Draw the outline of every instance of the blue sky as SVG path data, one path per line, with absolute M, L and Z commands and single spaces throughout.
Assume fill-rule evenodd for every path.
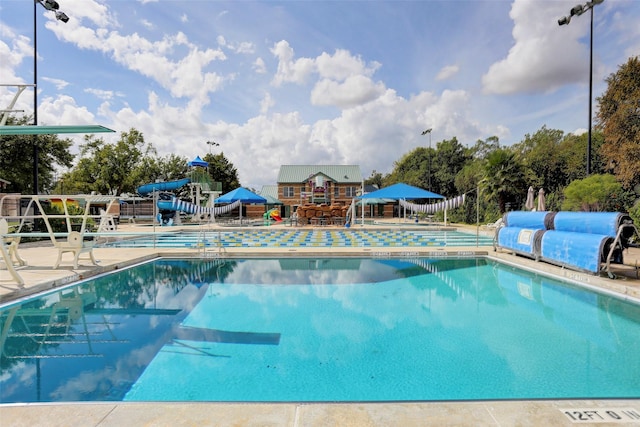
M 206 141 L 215 141 L 237 168 L 242 185 L 258 188 L 275 182 L 280 164 L 359 164 L 365 179 L 375 170 L 384 174 L 393 170 L 393 162 L 412 149 L 429 144 L 429 138 L 420 132 L 432 127 L 431 144 L 456 136 L 463 145 L 472 146 L 477 140 L 497 136 L 503 146 L 517 143 L 543 126 L 581 134 L 588 125 L 589 13 L 573 18 L 569 26 L 559 26 L 557 20 L 580 2 L 573 0 L 273 1 L 145 0 L 57 0 L 70 19 L 65 25 L 38 4 L 37 11 L 38 79 L 38 116 L 40 125 L 101 124 L 117 131 L 114 135 L 100 135 L 108 142 L 116 141 L 121 133 L 136 127 L 162 156 L 172 153 L 191 159 L 210 151 Z M 603 80 L 631 57 L 640 55 L 640 3 L 636 0 L 606 0 L 594 9 L 594 98 L 607 88 Z M 0 84 L 33 83 L 33 5 L 27 0 L 0 0 Z M 33 114 L 33 93 L 27 89 L 14 108 Z M 16 88 L 0 86 L 0 104 L 6 109 Z M 83 137 L 67 135 L 75 140 L 74 154 Z

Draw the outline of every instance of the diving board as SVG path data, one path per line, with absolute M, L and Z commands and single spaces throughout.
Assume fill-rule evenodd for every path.
M 116 131 L 100 125 L 28 125 L 13 126 L 15 125 L 5 125 L 0 127 L 0 135 L 4 136 L 17 135 L 34 135 L 57 134 L 74 134 L 79 133 L 83 134 L 106 133 L 112 133 Z

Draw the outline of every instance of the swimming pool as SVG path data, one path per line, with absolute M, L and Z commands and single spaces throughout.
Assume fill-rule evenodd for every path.
M 602 294 L 597 294 L 485 258 L 324 258 L 156 260 L 1 308 L 2 344 L 0 402 L 81 401 L 376 401 L 599 398 L 640 398 L 640 306 Z
M 250 230 L 239 229 L 231 231 L 171 232 L 104 243 L 103 247 L 165 247 L 169 248 L 196 247 L 367 247 L 433 247 L 484 246 L 490 246 L 494 243 L 492 237 L 448 230 L 426 230 L 374 229 L 360 230 L 350 229 L 328 230 L 288 230 L 284 229 Z

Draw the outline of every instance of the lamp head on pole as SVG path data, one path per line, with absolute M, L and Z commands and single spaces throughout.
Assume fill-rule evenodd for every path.
M 560 26 L 569 24 L 573 16 L 579 16 L 589 10 L 593 9 L 594 6 L 600 4 L 604 2 L 604 0 L 594 0 L 586 2 L 584 5 L 578 5 L 573 7 L 570 11 L 569 16 L 562 17 L 557 21 Z
M 57 1 L 53 0 L 35 0 L 36 2 L 41 4 L 47 10 L 55 12 L 56 19 L 66 23 L 69 21 L 69 17 L 63 12 L 59 10 L 59 5 Z
M 55 15 L 57 20 L 59 20 L 63 22 L 63 23 L 67 23 L 69 20 L 69 18 L 64 12 L 56 11 Z
M 422 135 L 430 134 L 432 130 L 432 128 L 430 128 L 428 129 L 423 131 L 421 134 Z

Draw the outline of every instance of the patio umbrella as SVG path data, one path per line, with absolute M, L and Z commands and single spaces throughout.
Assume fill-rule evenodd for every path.
M 542 188 L 539 190 L 538 197 L 537 210 L 540 211 L 546 211 L 546 209 L 545 202 L 546 204 L 545 197 L 545 193 L 543 189 Z
M 534 210 L 535 205 L 534 202 L 535 195 L 534 191 L 535 191 L 533 187 L 531 185 L 528 190 L 527 199 L 526 198 L 525 208 L 530 211 Z
M 363 215 L 364 215 L 364 210 L 365 206 L 369 206 L 369 213 L 372 218 L 374 215 L 374 210 L 373 205 L 382 205 L 391 202 L 395 201 L 393 199 L 375 198 L 364 198 L 366 199 L 361 199 L 356 202 L 356 206 L 361 206 Z

